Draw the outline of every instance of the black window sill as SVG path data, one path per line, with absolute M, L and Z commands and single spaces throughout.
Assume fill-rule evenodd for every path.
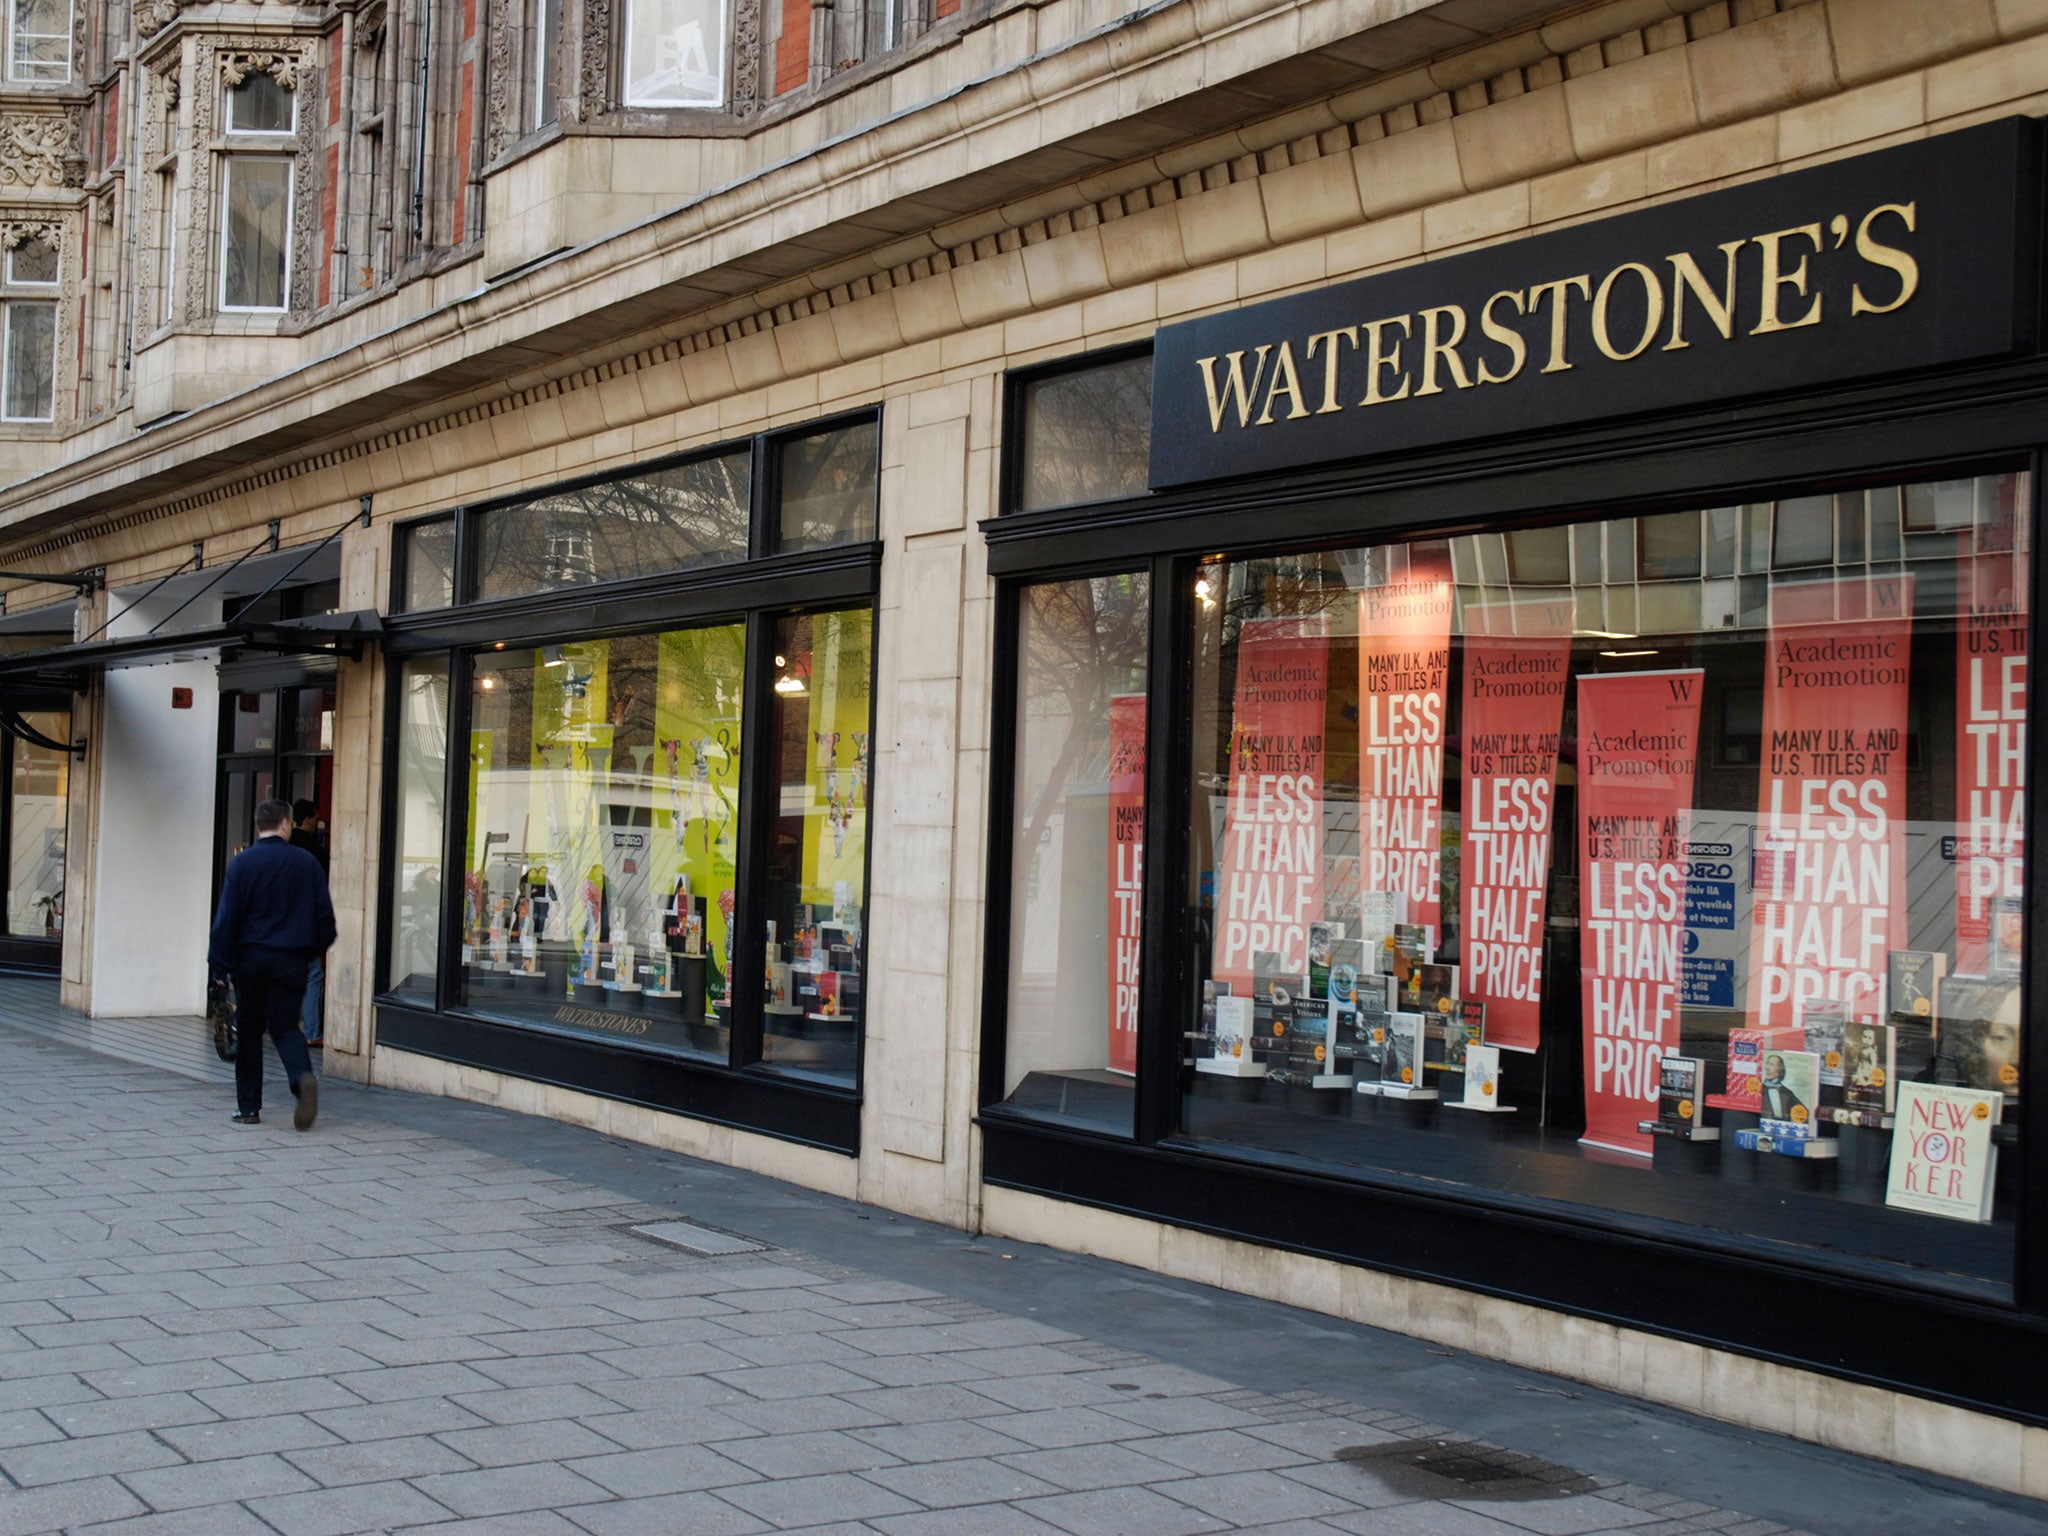
M 717 1062 L 462 1013 L 437 1011 L 384 995 L 376 1000 L 378 1045 L 685 1116 L 848 1155 L 859 1153 L 860 1093 L 764 1068 L 735 1069 Z

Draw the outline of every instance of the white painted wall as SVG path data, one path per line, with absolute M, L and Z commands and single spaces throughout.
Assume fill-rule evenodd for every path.
M 219 717 L 217 670 L 212 661 L 186 661 L 107 671 L 101 732 L 92 749 L 99 755 L 98 829 L 94 849 L 94 967 L 91 1011 L 101 1017 L 200 1013 L 204 1007 L 206 945 L 210 916 Z M 166 598 L 124 613 L 108 628 L 111 638 L 143 633 L 175 604 Z M 172 708 L 173 688 L 191 688 L 191 708 Z M 204 600 L 179 615 L 173 626 L 184 629 Z M 218 622 L 218 600 L 202 622 Z

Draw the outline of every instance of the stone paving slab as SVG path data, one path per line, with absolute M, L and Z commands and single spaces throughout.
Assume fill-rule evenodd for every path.
M 634 1536 L 638 1533 L 862 1532 L 870 1536 L 1170 1536 L 1227 1530 L 1384 1536 L 1791 1535 L 1790 1526 L 1627 1479 L 1553 1466 L 1556 1482 L 1502 1498 L 1391 1457 L 1438 1447 L 1502 1471 L 1546 1464 L 1434 1423 L 1422 1408 L 1208 1369 L 1197 1339 L 1181 1361 L 1126 1347 L 1113 1313 L 1070 1314 L 1027 1286 L 992 1304 L 883 1272 L 902 1261 L 906 1235 L 897 1227 L 868 1268 L 768 1238 L 776 1213 L 833 1204 L 755 1179 L 758 1253 L 702 1259 L 629 1230 L 662 1219 L 713 1220 L 688 1197 L 736 1174 L 526 1121 L 528 1142 L 580 1136 L 578 1172 L 568 1174 L 465 1139 L 464 1128 L 496 1134 L 510 1117 L 331 1085 L 315 1133 L 231 1127 L 223 1090 L 0 1026 L 0 1536 L 62 1531 L 104 1536 L 349 1536 L 356 1532 L 457 1530 L 480 1536 Z M 1271 1307 L 1256 1314 L 1281 1332 L 1371 1344 L 1373 1332 Z M 1949 1495 L 1985 1532 L 2027 1529 L 2029 1506 Z M 913 1225 L 908 1242 L 986 1253 L 974 1240 Z M 1174 1290 L 1148 1278 L 1124 1304 L 1156 1310 Z M 1723 1434 L 1733 1468 L 1755 1438 L 1695 1425 L 1688 1434 Z M 1835 1476 L 1872 1476 L 1868 1466 L 1835 1458 Z M 416 1109 L 441 1129 L 403 1124 Z

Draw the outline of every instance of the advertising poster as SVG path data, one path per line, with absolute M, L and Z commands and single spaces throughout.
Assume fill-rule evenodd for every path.
M 1750 1027 L 1774 1042 L 1794 1043 L 1808 1001 L 1839 1002 L 1850 1021 L 1882 1017 L 1888 950 L 1906 946 L 1904 840 L 1907 700 L 1913 578 L 1884 576 L 1772 587 L 1762 721 L 1764 758 L 1757 829 L 1747 1013 Z
M 1256 955 L 1277 954 L 1282 971 L 1305 973 L 1310 924 L 1322 918 L 1324 726 L 1330 644 L 1321 619 L 1271 618 L 1244 621 L 1239 633 L 1225 823 L 1221 836 L 1213 976 L 1241 993 L 1250 989 Z
M 1570 657 L 1573 608 L 1569 602 L 1526 602 L 1467 608 L 1463 657 L 1462 985 L 1464 998 L 1485 1004 L 1487 1043 L 1513 1051 L 1533 1051 L 1539 1046 L 1545 902 L 1553 824 L 1560 731 Z
M 1144 779 L 1146 763 L 1146 697 L 1141 694 L 1113 696 L 1110 701 L 1109 836 L 1108 911 L 1109 1070 L 1131 1076 L 1136 1073 L 1140 956 L 1142 928 Z
M 1395 921 L 1424 927 L 1433 948 L 1441 934 L 1442 787 L 1450 628 L 1455 595 L 1448 544 L 1425 543 L 1384 549 L 1389 566 L 1382 579 L 1359 593 L 1361 887 L 1364 892 L 1394 892 Z M 1368 943 L 1386 935 L 1366 932 Z
M 869 726 L 871 714 L 871 615 L 863 610 L 812 616 L 805 776 L 810 790 L 810 809 L 804 820 L 803 902 L 837 905 L 842 888 L 858 899 L 862 890 L 868 813 Z
M 1990 971 L 1993 919 L 2016 911 L 2022 888 L 2028 671 L 2024 559 L 2009 551 L 1979 552 L 1971 558 L 1963 589 L 1969 607 L 1958 630 L 1956 750 L 1956 893 L 1958 939 L 1954 971 L 1960 975 L 1984 975 Z
M 705 903 L 705 946 L 719 977 L 728 974 L 731 936 L 721 894 L 735 888 L 737 786 L 742 718 L 743 631 L 735 625 L 662 633 L 657 661 L 656 737 L 651 776 L 654 807 L 650 886 L 660 921 L 672 933 L 671 949 L 681 949 L 680 928 L 689 911 L 675 909 L 679 893 Z M 723 995 L 716 985 L 706 995 Z
M 1587 1125 L 1584 1143 L 1648 1157 L 1654 1140 L 1636 1127 L 1657 1114 L 1663 1054 L 1679 1048 L 1690 809 L 1693 802 L 1703 670 L 1685 670 L 1581 676 L 1578 680 L 1581 958 Z

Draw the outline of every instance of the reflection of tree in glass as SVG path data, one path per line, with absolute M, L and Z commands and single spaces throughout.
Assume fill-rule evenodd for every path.
M 783 445 L 780 464 L 781 549 L 796 550 L 869 540 L 875 536 L 875 509 L 879 451 L 879 424 L 870 420 L 850 427 L 791 440 Z
M 484 516 L 479 566 L 480 596 L 489 599 L 558 587 L 652 575 L 667 571 L 746 558 L 750 491 L 750 456 L 741 451 L 552 495 L 491 511 Z
M 1118 695 L 1145 691 L 1148 653 L 1149 582 L 1142 573 L 1038 585 L 1025 591 L 1020 654 L 1022 701 L 1027 716 L 1020 749 L 1028 755 L 1037 744 L 1038 726 L 1055 735 L 1063 730 L 1056 755 L 1042 772 L 1031 762 L 1020 764 L 1019 787 L 1030 799 L 1017 847 L 1022 857 L 1032 857 L 1073 781 L 1105 780 L 1109 769 L 1111 700 Z
M 1149 488 L 1151 362 L 1148 356 L 1050 377 L 1027 386 L 1020 507 L 1025 511 L 1143 495 Z

